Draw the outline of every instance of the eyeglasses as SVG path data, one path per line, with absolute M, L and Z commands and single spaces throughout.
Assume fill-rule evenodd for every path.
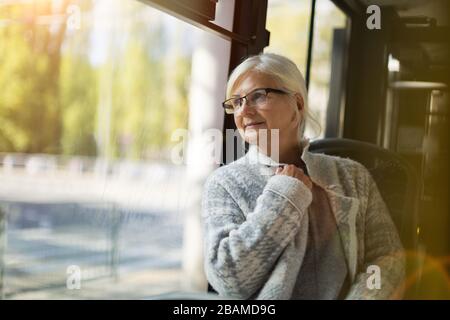
M 240 108 L 243 104 L 244 98 L 249 106 L 253 106 L 260 107 L 265 105 L 267 101 L 267 95 L 272 92 L 279 94 L 289 94 L 289 92 L 283 90 L 271 88 L 257 88 L 246 95 L 242 97 L 235 97 L 225 100 L 222 104 L 224 109 L 227 114 L 232 114 Z

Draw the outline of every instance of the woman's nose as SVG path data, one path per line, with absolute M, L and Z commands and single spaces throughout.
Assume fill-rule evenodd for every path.
M 247 114 L 253 114 L 255 113 L 255 109 L 254 107 L 249 105 L 247 99 L 243 99 L 243 101 L 241 107 L 239 108 L 239 112 L 244 115 Z

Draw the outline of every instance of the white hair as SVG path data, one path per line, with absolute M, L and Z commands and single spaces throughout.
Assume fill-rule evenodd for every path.
M 299 93 L 302 97 L 304 102 L 302 120 L 299 126 L 298 135 L 299 141 L 303 138 L 306 122 L 311 120 L 317 124 L 318 124 L 309 111 L 308 104 L 307 90 L 304 78 L 302 74 L 294 62 L 288 58 L 274 53 L 262 53 L 247 58 L 236 67 L 232 72 L 227 82 L 226 95 L 226 99 L 230 98 L 236 82 L 239 79 L 248 72 L 253 71 L 260 72 L 274 78 L 273 79 L 283 88 L 291 92 Z

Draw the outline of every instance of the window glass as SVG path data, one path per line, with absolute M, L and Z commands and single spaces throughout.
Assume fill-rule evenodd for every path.
M 337 28 L 344 28 L 346 24 L 346 16 L 329 0 L 317 0 L 315 17 L 309 92 L 309 106 L 312 114 L 320 126 L 312 122 L 306 127 L 305 135 L 311 138 L 318 138 L 323 137 L 326 123 L 326 111 L 328 103 L 330 82 L 333 38 L 333 30 Z M 287 56 L 295 62 L 305 77 L 306 69 L 311 8 L 311 0 L 298 1 L 294 0 L 268 0 L 267 28 L 271 33 L 269 46 L 265 48 L 265 52 L 273 52 Z
M 270 43 L 263 51 L 275 53 L 287 56 L 294 61 L 301 71 L 305 76 L 308 45 L 309 27 L 309 23 L 311 8 L 311 0 L 303 0 L 299 1 L 287 0 L 268 0 L 268 9 L 266 21 L 266 29 L 270 31 Z
M 332 63 L 333 47 L 333 33 L 335 29 L 345 28 L 346 24 L 346 17 L 344 13 L 334 5 L 332 1 L 328 0 L 316 0 L 316 11 L 314 25 L 314 31 L 311 68 L 310 73 L 309 96 L 309 105 L 314 118 L 320 123 L 320 135 L 316 134 L 315 126 L 307 126 L 305 133 L 307 136 L 319 138 L 324 137 L 326 122 L 327 109 L 330 95 L 330 83 Z
M 192 52 L 201 30 L 137 1 L 107 0 L 86 0 L 68 1 L 37 0 L 3 3 L 0 12 L 0 171 L 0 271 L 1 293 L 6 299 L 41 298 L 140 298 L 178 289 L 182 266 L 183 212 L 186 202 L 185 167 L 171 162 L 171 152 L 177 141 L 171 141 L 173 130 L 188 127 L 188 93 L 190 81 Z

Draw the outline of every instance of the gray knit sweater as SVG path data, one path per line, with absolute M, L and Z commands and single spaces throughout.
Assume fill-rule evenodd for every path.
M 242 299 L 290 299 L 305 256 L 308 233 L 308 211 L 312 198 L 311 191 L 297 178 L 273 174 L 278 163 L 259 152 L 256 146 L 251 146 L 246 155 L 235 161 L 214 171 L 205 182 L 202 201 L 202 215 L 204 238 L 204 266 L 208 281 L 221 296 Z M 352 160 L 308 152 L 309 143 L 305 143 L 301 157 L 313 182 L 325 190 L 335 217 L 348 269 L 351 284 L 346 299 L 386 299 L 401 295 L 404 272 L 404 253 L 395 227 L 374 181 L 364 166 Z M 367 268 L 372 265 L 380 267 L 381 289 L 369 285 L 374 275 Z

